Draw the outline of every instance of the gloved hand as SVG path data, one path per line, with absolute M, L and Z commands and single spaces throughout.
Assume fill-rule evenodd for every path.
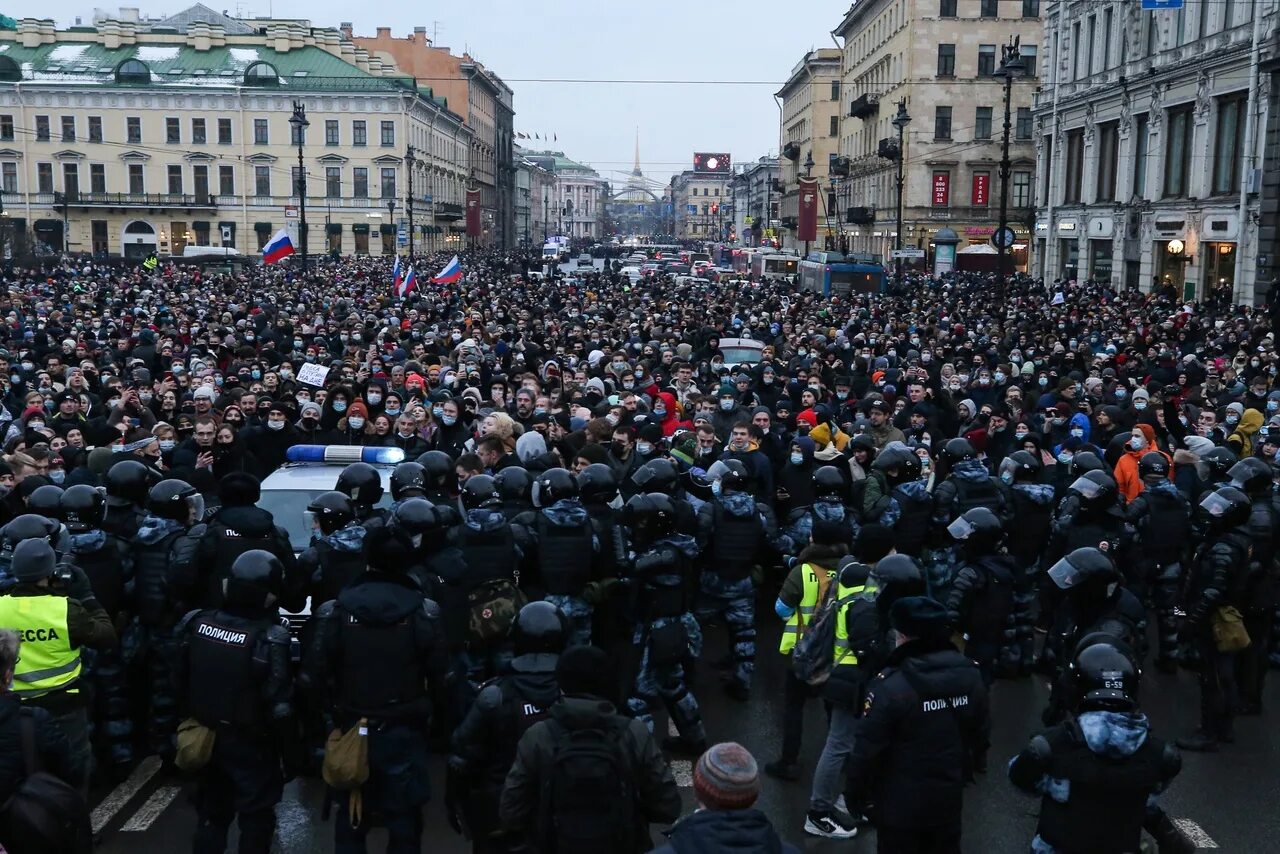
M 69 598 L 82 602 L 95 597 L 88 577 L 84 570 L 75 564 L 61 563 L 58 567 L 58 572 L 69 574 L 70 578 L 67 589 Z

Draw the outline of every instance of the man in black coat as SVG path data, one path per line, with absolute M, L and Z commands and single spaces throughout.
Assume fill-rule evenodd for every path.
M 0 743 L 6 746 L 0 753 L 0 802 L 8 801 L 26 777 L 22 755 L 21 718 L 29 716 L 33 722 L 36 751 L 44 770 L 68 782 L 73 781 L 73 770 L 69 744 L 66 734 L 45 709 L 32 705 L 24 705 L 12 689 L 15 668 L 19 657 L 20 637 L 18 632 L 0 628 Z M 0 845 L 17 841 L 0 837 Z
M 896 646 L 885 669 L 869 684 L 861 727 L 849 761 L 851 803 L 872 800 L 878 854 L 959 854 L 961 836 L 962 790 L 975 771 L 984 771 L 989 743 L 988 696 L 977 665 L 958 652 L 950 642 L 946 607 L 929 597 L 906 597 L 893 604 L 889 618 L 896 635 Z

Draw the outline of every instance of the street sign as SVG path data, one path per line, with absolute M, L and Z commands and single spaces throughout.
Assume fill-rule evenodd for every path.
M 299 207 L 291 205 L 285 207 L 285 218 L 299 218 Z
M 990 239 L 991 243 L 998 248 L 1010 249 L 1016 241 L 1016 235 L 1013 229 L 1007 226 L 1001 229 L 997 229 L 992 235 Z
M 905 248 L 901 249 L 891 250 L 891 258 L 896 259 L 923 259 L 926 255 L 925 250 L 918 248 Z
M 1184 4 L 1184 0 L 1142 0 L 1141 8 L 1144 10 L 1175 10 L 1183 8 Z

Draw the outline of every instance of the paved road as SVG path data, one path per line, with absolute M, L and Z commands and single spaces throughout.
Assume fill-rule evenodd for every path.
M 1217 754 L 1185 756 L 1183 773 L 1163 800 L 1166 807 L 1205 848 L 1219 847 L 1226 851 L 1274 851 L 1280 835 L 1280 815 L 1274 808 L 1274 790 L 1280 763 L 1280 738 L 1272 721 L 1265 717 L 1239 720 L 1237 743 Z M 1033 834 L 1037 802 L 1016 792 L 1003 777 L 1003 763 L 1020 748 L 1035 728 L 1048 691 L 1041 680 L 996 683 L 993 701 L 993 743 L 990 774 L 969 790 L 966 797 L 965 850 L 1005 854 L 1024 853 Z M 181 780 L 163 779 L 150 759 L 129 783 L 97 800 L 104 831 L 100 851 L 109 854 L 188 850 L 195 817 Z M 775 653 L 779 627 L 762 608 L 761 654 L 756 693 L 747 705 L 725 699 L 714 684 L 705 684 L 698 693 L 712 740 L 735 739 L 745 744 L 763 762 L 772 757 L 780 738 L 782 658 Z M 278 850 L 287 854 L 322 854 L 332 851 L 332 827 L 319 821 L 320 788 L 313 780 L 291 783 L 279 809 Z M 760 805 L 772 818 L 784 836 L 808 852 L 874 852 L 874 834 L 870 831 L 847 843 L 805 837 L 802 828 L 808 793 L 807 782 L 788 784 L 765 778 Z M 1194 673 L 1152 674 L 1145 676 L 1144 703 L 1158 733 L 1173 736 L 1194 728 L 1198 707 Z M 469 850 L 448 828 L 437 802 L 427 807 L 427 850 L 447 854 Z M 813 702 L 808 709 L 803 759 L 807 775 L 819 752 L 824 719 L 819 705 Z M 689 764 L 674 765 L 689 811 L 693 809 Z M 723 631 L 712 628 L 708 638 L 708 658 L 723 654 Z M 1267 690 L 1271 709 L 1280 709 L 1280 673 Z M 440 760 L 434 762 L 431 779 L 438 789 L 442 776 Z M 703 683 L 713 683 L 710 669 Z

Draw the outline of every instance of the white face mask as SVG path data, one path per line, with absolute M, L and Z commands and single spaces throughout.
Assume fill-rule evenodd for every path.
M 351 428 L 357 430 L 362 429 L 365 423 L 365 418 L 358 416 L 350 416 L 348 419 L 348 423 Z
M 642 456 L 648 456 L 653 450 L 653 446 L 651 443 L 643 442 L 637 442 L 636 449 L 637 453 Z

